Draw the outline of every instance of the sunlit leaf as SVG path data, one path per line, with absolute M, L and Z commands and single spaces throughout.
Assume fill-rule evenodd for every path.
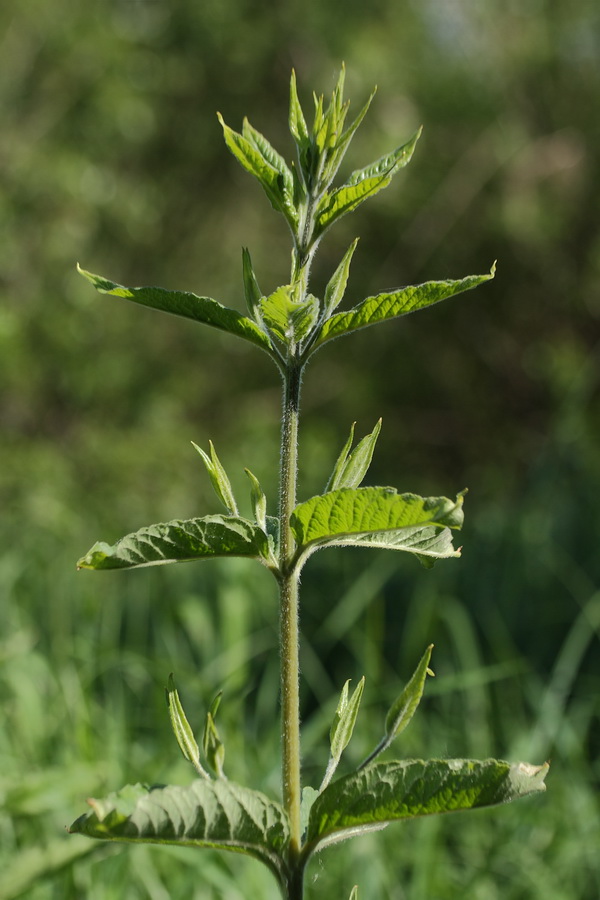
M 349 446 L 347 441 L 338 459 L 327 487 L 327 492 L 343 488 L 356 488 L 360 486 L 369 468 L 379 433 L 381 429 L 381 418 L 376 424 L 372 432 L 364 437 L 350 454 L 348 454 Z M 354 426 L 352 426 L 350 437 L 350 446 L 353 436 Z
M 407 760 L 375 764 L 333 782 L 316 799 L 311 809 L 305 854 L 309 855 L 317 847 L 363 833 L 391 822 L 418 816 L 493 806 L 545 789 L 544 780 L 549 767 L 493 760 L 435 759 L 431 760 Z
M 144 306 L 187 318 L 203 323 L 243 338 L 268 351 L 272 350 L 272 344 L 267 334 L 252 320 L 210 298 L 200 297 L 188 292 L 172 291 L 156 287 L 144 287 L 128 288 L 86 271 L 78 267 L 78 271 L 91 282 L 96 289 L 101 293 L 124 298 Z
M 238 511 L 237 504 L 234 497 L 230 481 L 216 453 L 212 441 L 209 441 L 210 452 L 210 456 L 192 441 L 192 444 L 202 458 L 208 473 L 215 492 L 231 516 L 238 516 Z
M 296 79 L 295 71 L 292 70 L 290 85 L 289 124 L 290 131 L 296 142 L 301 146 L 305 145 L 308 139 L 308 130 L 297 92 Z
M 309 294 L 305 301 L 297 301 L 292 298 L 292 290 L 289 284 L 278 288 L 269 296 L 261 300 L 260 308 L 263 321 L 270 331 L 281 341 L 285 344 L 292 342 L 299 342 L 308 335 L 318 318 L 319 308 L 318 299 Z
M 223 779 L 212 781 L 201 779 L 186 787 L 166 786 L 130 785 L 102 799 L 88 799 L 91 810 L 75 821 L 69 830 L 90 837 L 118 841 L 154 843 L 213 848 L 245 853 L 256 857 L 269 866 L 279 880 L 283 880 L 285 868 L 282 857 L 289 839 L 288 818 L 282 808 L 262 794 Z
M 268 539 L 264 532 L 250 521 L 240 517 L 215 515 L 188 520 L 175 520 L 146 527 L 125 536 L 113 545 L 103 542 L 96 543 L 78 563 L 78 568 L 99 569 L 131 568 L 151 565 L 213 558 L 223 556 L 234 556 L 266 560 L 269 555 Z
M 433 281 L 406 287 L 391 293 L 385 293 L 367 298 L 349 311 L 337 313 L 324 322 L 314 348 L 329 340 L 371 325 L 398 317 L 432 305 L 443 300 L 472 289 L 493 278 L 495 273 L 495 264 L 487 275 L 469 276 L 459 280 Z
M 346 288 L 349 272 L 350 263 L 358 242 L 358 238 L 356 238 L 345 253 L 343 258 L 326 287 L 324 298 L 324 314 L 326 318 L 329 318 L 343 298 Z
M 208 775 L 200 763 L 199 748 L 190 725 L 184 712 L 172 674 L 170 673 L 166 690 L 167 704 L 172 728 L 178 744 L 185 759 L 192 763 L 196 771 L 201 777 L 208 778 Z
M 320 788 L 321 792 L 329 783 L 338 765 L 343 752 L 351 739 L 356 721 L 365 684 L 364 675 L 357 685 L 351 696 L 349 696 L 349 680 L 344 684 L 336 710 L 330 732 L 330 759 Z

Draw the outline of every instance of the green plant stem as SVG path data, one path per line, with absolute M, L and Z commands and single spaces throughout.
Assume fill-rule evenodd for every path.
M 280 556 L 279 561 L 280 613 L 281 699 L 282 748 L 282 779 L 283 801 L 290 823 L 289 864 L 292 873 L 296 869 L 301 845 L 300 805 L 301 801 L 300 766 L 299 662 L 298 582 L 299 572 L 292 562 L 296 545 L 288 522 L 296 503 L 298 419 L 301 379 L 301 366 L 291 360 L 285 370 L 280 470 Z M 302 898 L 301 877 L 300 873 L 300 885 L 289 898 Z

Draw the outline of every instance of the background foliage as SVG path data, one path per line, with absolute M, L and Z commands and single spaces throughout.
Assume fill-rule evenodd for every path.
M 236 128 L 244 114 L 281 149 L 292 152 L 285 126 L 289 70 L 294 65 L 305 102 L 312 88 L 329 93 L 342 58 L 355 111 L 376 82 L 380 92 L 349 153 L 348 172 L 426 128 L 413 161 L 392 188 L 343 222 L 324 244 L 314 276 L 320 288 L 354 235 L 360 233 L 347 302 L 402 284 L 485 271 L 499 258 L 495 282 L 422 315 L 335 343 L 318 356 L 305 381 L 301 494 L 320 489 L 354 418 L 362 435 L 384 416 L 371 481 L 428 495 L 469 487 L 463 559 L 430 572 L 371 551 L 332 551 L 312 559 L 304 576 L 305 777 L 316 782 L 326 761 L 328 719 L 343 681 L 366 674 L 365 712 L 349 751 L 359 758 L 378 732 L 385 707 L 431 640 L 437 677 L 399 752 L 409 755 L 488 755 L 554 761 L 546 797 L 495 811 L 394 828 L 312 865 L 317 889 L 345 897 L 356 879 L 365 898 L 597 898 L 599 887 L 598 493 L 600 488 L 598 362 L 600 299 L 599 171 L 600 12 L 591 0 L 375 2 L 371 5 L 293 0 L 275 11 L 254 0 L 215 2 L 124 0 L 76 8 L 62 0 L 30 0 L 1 8 L 0 341 L 1 460 L 0 753 L 1 898 L 149 898 L 266 896 L 260 868 L 237 858 L 142 848 L 120 850 L 62 834 L 87 797 L 131 780 L 186 781 L 190 776 L 169 732 L 162 688 L 174 669 L 189 714 L 200 718 L 217 687 L 226 691 L 220 714 L 230 776 L 277 795 L 276 609 L 268 575 L 243 562 L 124 574 L 75 575 L 73 561 L 98 538 L 111 540 L 148 522 L 214 512 L 212 492 L 190 440 L 205 446 L 211 438 L 240 493 L 248 465 L 274 498 L 280 392 L 266 357 L 225 336 L 96 295 L 75 273 L 74 261 L 121 281 L 192 290 L 242 310 L 240 245 L 249 244 L 262 288 L 271 290 L 288 276 L 289 242 L 265 198 L 224 149 L 216 109 Z

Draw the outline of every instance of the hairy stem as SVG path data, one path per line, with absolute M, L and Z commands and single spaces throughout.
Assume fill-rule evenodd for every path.
M 289 864 L 292 872 L 296 867 L 301 845 L 300 806 L 301 801 L 300 760 L 299 670 L 298 569 L 291 564 L 296 547 L 289 523 L 290 517 L 296 503 L 298 418 L 301 378 L 301 367 L 293 362 L 289 362 L 284 375 L 284 391 L 281 454 L 280 487 L 280 521 L 281 525 L 279 571 L 280 575 L 280 632 L 281 688 L 282 762 L 283 803 L 290 820 Z M 301 898 L 301 886 L 300 893 L 296 892 L 291 896 Z

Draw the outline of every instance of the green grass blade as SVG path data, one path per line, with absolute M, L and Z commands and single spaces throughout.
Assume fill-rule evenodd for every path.
M 474 288 L 494 278 L 495 264 L 487 275 L 468 276 L 459 280 L 432 281 L 417 285 L 409 286 L 394 292 L 381 294 L 367 298 L 351 310 L 335 314 L 323 324 L 320 334 L 314 345 L 315 348 L 332 339 L 368 326 L 395 318 L 427 307 L 446 299 Z
M 248 340 L 268 352 L 273 349 L 268 335 L 252 320 L 210 298 L 198 296 L 190 292 L 172 291 L 157 287 L 142 287 L 128 288 L 84 270 L 78 266 L 78 271 L 101 293 L 124 298 L 144 306 L 187 318 L 217 328 Z
M 458 759 L 435 760 L 410 760 L 379 763 L 335 781 L 315 801 L 311 809 L 305 853 L 309 854 L 318 847 L 380 827 L 390 822 L 421 816 L 491 806 L 511 801 L 531 793 L 545 790 L 544 780 L 549 765 L 535 766 L 523 763 L 514 764 L 492 759 L 482 761 Z
M 115 841 L 155 843 L 194 847 L 208 847 L 248 854 L 256 857 L 269 866 L 279 880 L 284 880 L 285 866 L 282 856 L 289 838 L 287 816 L 282 808 L 262 794 L 225 780 L 211 781 L 200 779 L 186 787 L 166 786 L 130 785 L 102 799 L 88 799 L 91 810 L 76 820 L 68 831 L 91 837 Z
M 214 515 L 190 520 L 175 520 L 146 527 L 127 535 L 112 545 L 102 542 L 96 543 L 78 563 L 78 568 L 95 569 L 135 568 L 144 566 L 229 556 L 253 558 L 263 561 L 269 558 L 268 537 L 260 528 L 242 517 Z

